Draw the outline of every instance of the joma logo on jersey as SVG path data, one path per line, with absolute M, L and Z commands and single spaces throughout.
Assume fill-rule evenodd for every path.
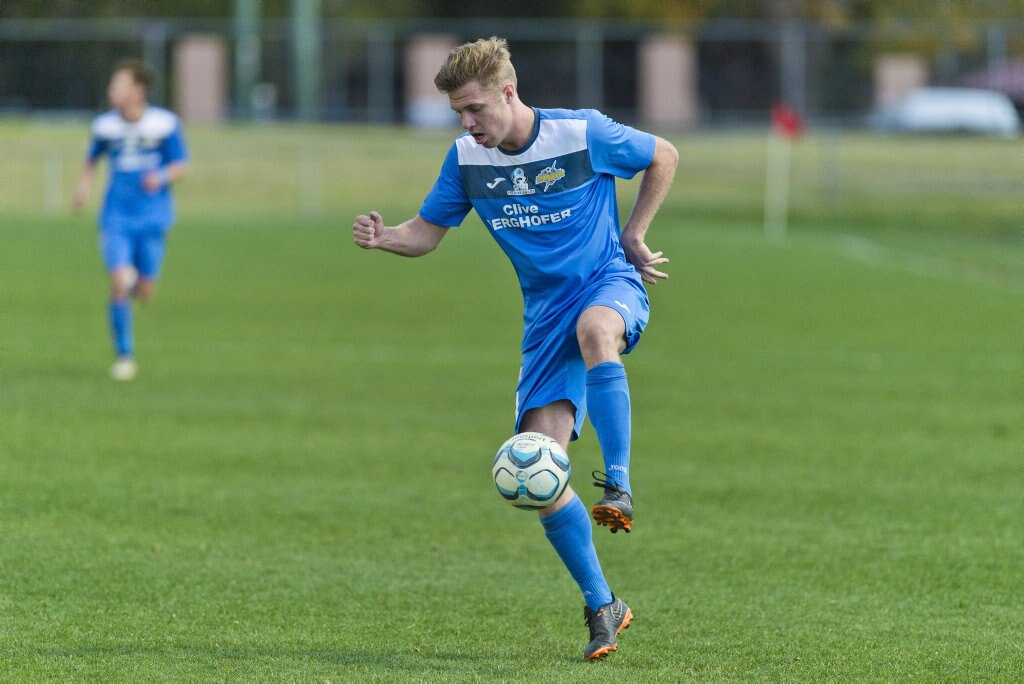
M 535 184 L 539 185 L 544 184 L 544 193 L 555 183 L 565 177 L 566 173 L 564 168 L 557 167 L 557 159 L 551 165 L 541 170 L 535 179 Z

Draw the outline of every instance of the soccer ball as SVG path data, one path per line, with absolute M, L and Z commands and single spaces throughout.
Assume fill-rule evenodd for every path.
M 542 509 L 554 503 L 562 494 L 568 485 L 571 473 L 570 462 L 564 449 L 556 440 L 544 434 L 533 432 L 525 432 L 513 436 L 500 447 L 494 459 L 492 469 L 493 480 L 500 495 L 514 506 L 525 509 Z

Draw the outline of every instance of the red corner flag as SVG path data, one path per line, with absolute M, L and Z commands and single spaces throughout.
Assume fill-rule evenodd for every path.
M 804 128 L 804 124 L 797 112 L 792 107 L 780 101 L 771 107 L 771 118 L 773 127 L 778 134 L 782 137 L 791 140 L 795 140 L 801 136 Z

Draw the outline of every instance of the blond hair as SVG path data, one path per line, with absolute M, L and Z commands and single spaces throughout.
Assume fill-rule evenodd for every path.
M 510 53 L 505 39 L 493 36 L 488 39 L 482 39 L 461 45 L 452 50 L 434 79 L 435 85 L 440 92 L 445 94 L 455 91 L 473 80 L 478 81 L 485 91 L 498 91 L 507 83 L 517 84 L 516 73 L 510 59 Z

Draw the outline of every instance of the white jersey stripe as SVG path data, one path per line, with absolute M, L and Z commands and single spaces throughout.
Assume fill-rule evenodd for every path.
M 587 149 L 587 121 L 583 119 L 541 119 L 537 138 L 524 153 L 517 155 L 509 155 L 495 148 L 486 148 L 476 143 L 469 134 L 459 138 L 457 142 L 459 165 L 504 166 L 515 166 L 565 156 L 572 153 Z

